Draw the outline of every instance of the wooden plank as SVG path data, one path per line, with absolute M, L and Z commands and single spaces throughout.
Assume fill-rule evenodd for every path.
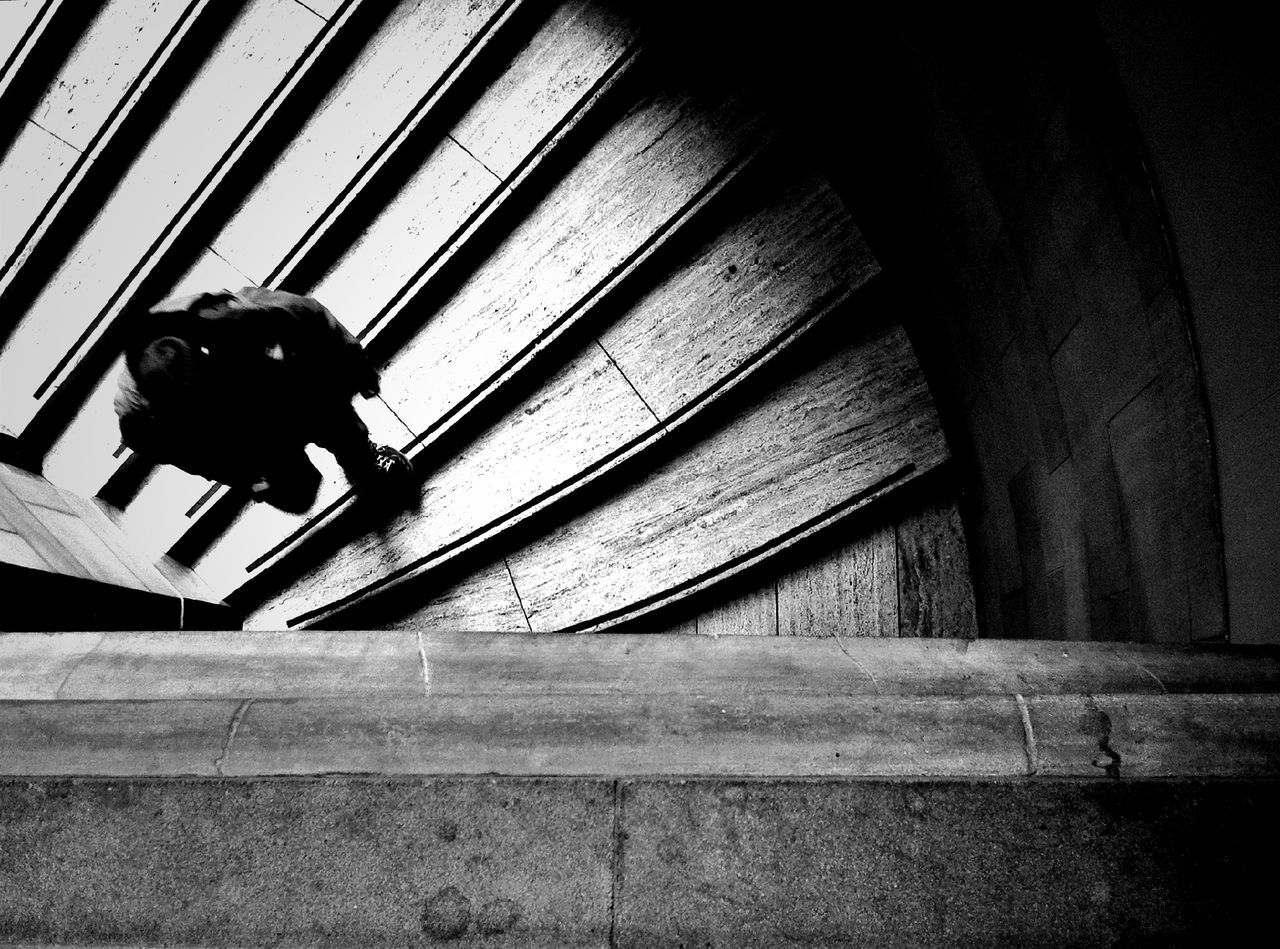
M 734 598 L 704 612 L 697 617 L 697 634 L 713 637 L 727 635 L 773 636 L 778 634 L 778 607 L 776 591 L 773 582 L 760 588 Z
M 751 137 L 755 117 L 736 101 L 701 107 L 686 96 L 657 92 L 626 114 L 509 236 L 409 344 L 390 361 L 383 375 L 389 404 L 414 432 L 424 432 L 566 316 L 599 284 L 652 241 L 665 222 L 673 220 L 742 151 L 740 142 Z
M 896 528 L 899 598 L 899 636 L 977 638 L 977 626 L 968 550 L 958 508 L 954 502 L 944 501 L 928 505 L 903 517 Z
M 838 196 L 823 180 L 780 159 L 750 172 L 752 195 L 742 202 L 740 214 L 695 252 L 636 306 L 647 318 L 620 320 L 603 333 L 601 343 L 645 401 L 661 419 L 667 419 L 728 374 L 831 293 L 858 287 L 879 270 Z
M 216 252 L 256 282 L 263 285 L 348 184 L 358 178 L 370 155 L 391 137 L 429 91 L 453 66 L 504 3 L 500 0 L 434 2 L 430 0 L 411 0 L 396 4 L 389 17 L 261 179 L 211 245 Z
M 1120 492 L 1121 510 L 1131 558 L 1130 588 L 1134 610 L 1131 635 L 1137 641 L 1186 642 L 1190 640 L 1190 611 L 1186 561 L 1203 555 L 1199 549 L 1187 547 L 1190 540 L 1180 519 L 1183 508 L 1168 453 L 1172 438 L 1163 389 L 1152 384 L 1109 421 L 1108 434 Z
M 423 268 L 473 232 L 466 227 L 484 202 L 496 202 L 523 163 L 544 151 L 544 141 L 566 117 L 573 116 L 623 55 L 630 34 L 614 17 L 598 13 L 598 6 L 574 2 L 560 5 L 497 82 L 484 92 L 449 135 L 442 139 L 371 225 L 316 286 L 313 294 L 327 304 L 353 333 L 361 333 L 392 307 Z M 493 132 L 500 127 L 502 134 L 494 140 Z
M 320 21 L 302 6 L 257 0 L 249 5 L 172 109 L 65 263 L 36 299 L 1 352 L 5 424 L 15 430 L 25 429 L 43 403 L 42 393 L 64 381 L 67 373 L 102 335 L 168 245 L 213 190 L 212 184 L 234 161 L 238 144 L 245 145 L 244 132 L 260 127 L 272 110 L 259 111 L 264 99 L 275 102 L 299 75 L 288 71 L 314 37 Z
M 947 453 L 909 342 L 899 328 L 850 344 L 744 410 L 739 416 L 678 458 L 652 471 L 638 484 L 508 557 L 517 586 L 534 630 L 567 629 L 641 607 L 704 577 L 763 554 L 774 543 L 844 504 L 858 504 L 861 491 L 878 492 L 886 480 L 907 476 L 906 465 L 921 473 L 943 462 Z
M 293 580 L 269 608 L 257 610 L 255 622 L 279 623 L 355 594 L 376 581 L 414 565 L 495 522 L 606 459 L 608 455 L 658 424 L 605 354 L 595 345 L 555 373 L 536 393 L 430 474 L 424 485 L 419 509 L 403 512 L 375 531 L 365 531 L 327 557 L 323 564 Z M 198 570 L 218 589 L 233 590 L 244 581 L 245 553 L 228 538 L 198 564 Z
M 827 636 L 833 633 L 853 637 L 892 637 L 898 635 L 898 600 L 897 555 L 893 525 L 885 525 L 873 529 L 813 562 L 785 573 L 777 581 L 779 636 Z

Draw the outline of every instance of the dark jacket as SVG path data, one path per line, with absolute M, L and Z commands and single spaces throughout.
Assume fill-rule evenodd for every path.
M 224 291 L 168 300 L 139 317 L 127 331 L 124 368 L 115 402 L 123 442 L 145 456 L 227 484 L 250 484 L 261 471 L 263 457 L 297 452 L 336 418 L 349 418 L 352 396 L 378 394 L 379 378 L 360 345 L 324 306 L 307 296 L 250 287 L 236 292 Z M 173 375 L 160 379 L 140 372 L 140 361 L 150 342 L 163 337 L 175 337 L 187 344 L 193 359 Z

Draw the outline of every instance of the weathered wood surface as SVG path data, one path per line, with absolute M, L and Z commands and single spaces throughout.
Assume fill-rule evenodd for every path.
M 315 35 L 322 21 L 298 3 L 282 4 L 259 0 L 248 7 L 175 105 L 100 214 L 50 282 L 43 289 L 1 352 L 4 423 L 9 430 L 21 433 L 43 402 L 35 393 L 77 361 L 75 356 L 100 336 L 111 319 L 99 319 L 118 290 L 138 278 L 138 262 L 153 258 L 153 245 L 176 218 L 193 213 L 186 199 L 206 185 L 209 175 Z
M 313 225 L 454 63 L 502 5 L 502 0 L 434 2 L 430 0 L 407 0 L 396 5 L 389 18 L 318 107 L 211 245 L 215 251 L 258 283 L 266 281 Z
M 759 258 L 762 233 L 766 243 L 811 213 L 819 199 L 836 200 L 810 179 L 797 181 L 753 192 L 713 218 L 730 224 L 631 306 L 605 335 L 636 361 L 648 345 L 654 362 L 683 384 L 662 403 L 661 419 L 654 416 L 632 390 L 636 381 L 619 373 L 612 356 L 593 346 L 425 481 L 420 509 L 398 516 L 391 526 L 348 543 L 252 617 L 252 625 L 277 625 L 373 586 L 393 573 L 443 554 L 447 546 L 480 530 L 493 530 L 545 493 L 593 476 L 593 467 L 646 432 L 655 443 L 663 435 L 655 426 L 695 402 L 811 313 L 834 288 L 846 291 L 862 280 L 867 269 L 852 223 L 838 206 L 794 244 L 781 241 L 764 275 L 745 276 L 724 292 L 726 262 Z M 703 307 L 708 297 L 729 313 L 757 307 L 755 318 L 706 320 Z
M 650 93 L 606 132 L 600 141 L 508 237 L 385 368 L 388 403 L 413 430 L 423 432 L 544 333 L 654 236 L 663 223 L 673 218 L 742 150 L 742 142 L 751 138 L 758 118 L 737 101 L 700 105 L 682 94 Z
M 897 556 L 894 527 L 889 525 L 875 528 L 829 554 L 781 575 L 776 582 L 778 606 L 778 634 L 784 636 L 818 636 L 836 634 L 851 637 L 892 637 L 898 635 L 898 597 Z
M 355 333 L 363 331 L 403 295 L 420 270 L 450 243 L 482 202 L 494 198 L 520 164 L 537 154 L 543 141 L 562 120 L 580 106 L 589 91 L 619 59 L 633 38 L 623 22 L 602 14 L 597 5 L 574 1 L 560 5 L 496 82 L 483 93 L 452 130 L 427 157 L 387 206 L 319 283 L 313 292 Z
M 946 452 L 929 397 L 904 334 L 894 328 L 843 348 L 746 409 L 737 418 L 676 459 L 650 472 L 641 482 L 509 556 L 509 562 L 533 629 L 552 630 L 588 623 L 661 596 L 700 577 L 720 571 L 850 501 L 912 465 L 920 474 L 945 461 Z

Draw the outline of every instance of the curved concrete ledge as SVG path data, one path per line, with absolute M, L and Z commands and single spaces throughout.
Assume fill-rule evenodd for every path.
M 207 634 L 12 634 L 0 638 L 0 774 L 34 776 L 511 775 L 1031 778 L 1274 777 L 1280 770 L 1280 650 L 1012 642 L 649 637 L 523 636 L 472 634 L 227 632 Z

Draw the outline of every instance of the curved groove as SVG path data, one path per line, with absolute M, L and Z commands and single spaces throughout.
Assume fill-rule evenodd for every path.
M 470 419 L 502 389 L 527 372 L 537 359 L 567 333 L 581 324 L 628 285 L 642 265 L 680 233 L 702 218 L 707 208 L 771 145 L 772 139 L 767 136 L 726 165 L 658 229 L 650 233 L 643 243 L 537 337 L 511 357 L 506 364 L 487 378 L 416 437 L 406 449 L 413 449 L 412 458 L 419 458 L 431 447 Z M 251 572 L 274 566 L 306 536 L 328 527 L 353 507 L 356 495 L 348 491 L 311 520 L 249 565 L 246 570 Z
M 758 373 L 780 356 L 811 329 L 850 302 L 859 287 L 845 287 L 830 294 L 761 349 L 669 417 L 638 437 L 566 480 L 544 491 L 502 515 L 413 562 L 379 578 L 364 588 L 325 605 L 298 615 L 287 622 L 292 626 L 325 619 L 342 610 L 367 604 L 370 600 L 424 579 L 428 575 L 485 546 L 497 542 L 536 516 L 544 516 L 572 500 L 585 488 L 598 485 L 608 476 L 636 464 L 659 448 L 678 431 L 695 422 L 745 384 L 749 384 Z
M 284 77 L 236 136 L 230 148 L 223 153 L 198 187 L 183 203 L 145 253 L 36 391 L 35 398 L 41 398 L 53 388 L 53 394 L 38 410 L 22 433 L 42 449 L 51 444 L 69 420 L 58 411 L 61 403 L 76 404 L 84 391 L 100 381 L 101 373 L 93 374 L 88 363 L 94 351 L 102 348 L 102 341 L 108 330 L 140 293 L 146 281 L 154 275 L 189 224 L 213 199 L 228 176 L 265 128 L 275 120 L 286 107 L 291 94 L 330 47 L 336 43 L 344 27 L 367 0 L 347 0 L 340 12 L 322 28 L 300 57 L 291 64 Z
M 837 505 L 746 553 L 664 591 L 638 600 L 621 609 L 602 614 L 588 621 L 567 626 L 561 631 L 567 633 L 589 633 L 603 631 L 640 618 L 682 599 L 698 594 L 779 557 L 797 545 L 838 526 L 868 504 L 887 493 L 916 472 L 916 464 L 908 463 Z

